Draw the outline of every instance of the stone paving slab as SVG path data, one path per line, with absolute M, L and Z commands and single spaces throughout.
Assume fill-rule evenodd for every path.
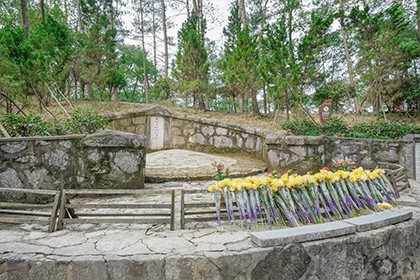
M 394 224 L 411 219 L 412 215 L 413 215 L 412 211 L 405 210 L 401 209 L 392 209 L 368 215 L 349 219 L 342 221 L 353 225 L 356 227 L 356 231 L 361 232 L 372 230 L 387 226 Z
M 350 234 L 356 232 L 356 227 L 350 224 L 340 221 L 311 225 L 294 228 L 289 228 L 277 230 L 266 231 L 251 233 L 251 241 L 261 247 L 270 247 L 294 243 L 330 238 Z

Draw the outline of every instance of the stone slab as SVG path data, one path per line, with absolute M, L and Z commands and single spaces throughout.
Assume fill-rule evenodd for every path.
M 258 232 L 251 233 L 251 241 L 261 247 L 271 247 L 293 243 L 310 241 L 336 237 L 357 232 L 355 226 L 341 221 L 337 221 L 328 223 L 304 226 L 300 227 Z
M 398 223 L 403 221 L 408 220 L 412 217 L 412 211 L 405 210 L 401 209 L 392 209 L 372 214 L 355 218 L 348 219 L 342 222 L 347 223 L 356 227 L 356 232 L 362 232 L 372 230 L 383 227 Z

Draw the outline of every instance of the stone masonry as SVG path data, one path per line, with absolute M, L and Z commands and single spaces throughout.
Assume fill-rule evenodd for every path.
M 99 133 L 85 136 L 85 135 L 46 137 L 14 138 L 0 139 L 0 188 L 54 189 L 59 189 L 62 181 L 66 188 L 142 188 L 144 183 L 146 137 L 139 135 L 113 131 L 104 131 Z
M 252 128 L 238 124 L 231 124 L 171 111 L 161 106 L 156 106 L 146 110 L 109 114 L 105 116 L 112 120 L 113 129 L 147 135 L 149 139 L 148 148 L 155 135 L 151 135 L 150 122 L 151 117 L 157 117 L 162 118 L 163 149 L 179 148 L 200 149 L 211 147 L 224 151 L 224 149 L 251 152 L 268 163 L 271 169 L 276 169 L 282 172 L 288 169 L 293 169 L 300 172 L 315 170 L 325 165 L 330 165 L 333 159 L 343 159 L 348 156 L 358 165 L 368 168 L 374 168 L 380 162 L 398 163 L 405 166 L 409 177 L 414 179 L 415 171 L 415 143 L 420 137 L 415 135 L 408 135 L 402 140 L 395 141 L 330 137 L 281 136 L 271 132 L 256 128 Z

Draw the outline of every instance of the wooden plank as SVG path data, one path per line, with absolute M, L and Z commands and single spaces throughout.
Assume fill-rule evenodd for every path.
M 187 211 L 186 210 L 185 215 L 192 215 L 207 214 L 213 214 L 217 215 L 216 210 L 198 210 L 196 211 Z
M 31 189 L 27 189 L 9 188 L 0 188 L 0 192 L 4 192 L 23 193 L 39 194 L 48 195 L 54 195 L 58 192 L 57 191 L 53 190 L 47 190 Z
M 167 209 L 171 209 L 171 204 L 121 204 L 99 203 L 88 203 L 86 204 L 66 204 L 65 207 L 69 209 L 73 209 L 77 208 L 81 209 L 94 208 L 100 208 L 119 209 L 158 209 L 162 208 Z
M 187 217 L 186 220 L 186 222 L 197 222 L 212 221 L 217 222 L 217 217 Z
M 149 224 L 170 223 L 170 219 L 163 219 L 158 218 L 152 219 L 138 219 L 130 218 L 124 219 L 114 218 L 116 219 L 108 218 L 101 219 L 97 218 L 77 219 L 71 219 L 65 218 L 64 220 L 63 218 L 63 223 L 71 224 L 90 223 L 95 223 L 93 224 L 102 223 L 132 223 Z
M 39 217 L 21 217 L 14 215 L 9 216 L 1 215 L 0 218 L 0 223 L 10 223 L 14 224 L 29 223 L 34 223 L 35 220 L 36 222 L 37 223 L 44 224 L 48 224 L 49 222 L 49 220 L 45 218 Z
M 185 203 L 184 206 L 186 208 L 196 208 L 209 207 L 213 207 L 216 205 L 213 203 L 209 203 L 204 202 L 200 203 Z
M 59 213 L 57 226 L 57 230 L 61 230 L 63 227 L 63 222 L 65 218 L 65 212 L 66 208 L 65 208 L 67 197 L 66 198 L 66 193 L 67 192 L 63 191 L 61 198 L 60 208 Z
M 171 213 L 79 213 L 78 211 L 77 216 L 80 217 L 137 217 L 135 216 L 142 217 L 152 217 L 156 216 L 163 217 L 171 217 Z
M 203 193 L 207 193 L 211 194 L 210 193 L 207 189 L 198 189 L 194 190 L 183 190 L 184 192 L 184 194 L 192 194 Z
M 15 208 L 16 209 L 47 209 L 53 207 L 53 204 L 32 204 L 7 202 L 0 202 L 0 208 L 3 209 Z
M 181 199 L 180 201 L 181 205 L 180 216 L 181 229 L 185 229 L 185 190 L 182 190 L 181 193 Z
M 50 213 L 48 212 L 43 212 L 28 210 L 22 210 L 4 209 L 0 209 L 0 213 L 9 214 L 23 215 L 32 216 L 37 216 L 50 217 Z
M 54 201 L 53 207 L 51 211 L 50 223 L 49 224 L 48 232 L 54 232 L 56 227 L 58 210 L 60 199 L 62 192 L 62 190 L 60 190 L 56 195 Z
M 165 194 L 169 196 L 170 195 L 172 190 L 179 190 L 181 189 L 169 188 L 168 189 L 162 190 L 148 190 L 140 189 L 142 190 L 130 189 L 92 189 L 86 190 L 88 189 L 80 190 L 65 190 L 66 194 L 70 195 L 165 195 Z

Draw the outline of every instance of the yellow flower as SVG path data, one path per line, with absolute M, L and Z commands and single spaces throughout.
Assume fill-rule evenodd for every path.
M 393 206 L 391 204 L 384 202 L 382 203 L 377 203 L 377 207 L 382 210 L 387 210 L 392 208 Z
M 213 184 L 209 186 L 208 189 L 209 192 L 214 192 L 216 190 L 216 186 L 217 185 Z

